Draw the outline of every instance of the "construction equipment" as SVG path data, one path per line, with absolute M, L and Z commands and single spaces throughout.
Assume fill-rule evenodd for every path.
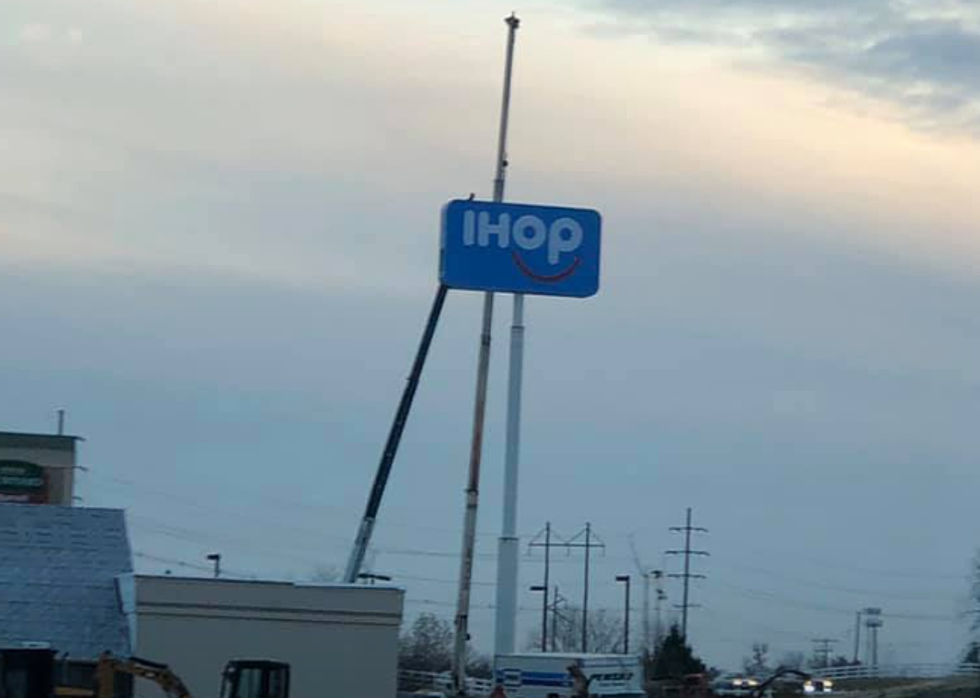
M 228 662 L 223 674 L 221 698 L 289 698 L 290 668 L 289 664 L 270 660 L 251 660 L 239 659 Z
M 45 647 L 32 647 L 28 648 L 9 648 L 0 649 L 0 698 L 33 698 L 33 696 L 46 696 L 51 694 L 53 683 L 55 660 L 55 652 Z
M 55 676 L 56 670 L 55 651 L 48 648 L 0 649 L 0 698 L 116 698 L 116 677 L 121 675 L 144 679 L 155 683 L 171 698 L 194 698 L 180 677 L 166 665 L 137 657 L 122 658 L 106 653 L 99 658 L 95 672 L 95 689 L 60 685 Z M 235 659 L 227 662 L 222 675 L 221 698 L 289 698 L 290 664 L 262 659 Z M 121 692 L 128 695 L 128 687 Z
M 221 698 L 289 698 L 289 688 L 290 668 L 288 664 L 276 661 L 239 659 L 229 661 L 223 672 Z M 136 657 L 118 658 L 104 653 L 100 658 L 96 670 L 97 689 L 94 698 L 115 698 L 115 677 L 119 674 L 128 675 L 155 682 L 170 698 L 194 698 L 185 684 L 167 665 Z
M 116 698 L 115 679 L 118 674 L 129 675 L 155 682 L 171 698 L 192 698 L 191 694 L 180 678 L 166 665 L 135 657 L 131 657 L 126 659 L 114 657 L 109 654 L 103 654 L 100 658 L 96 668 L 96 698 Z

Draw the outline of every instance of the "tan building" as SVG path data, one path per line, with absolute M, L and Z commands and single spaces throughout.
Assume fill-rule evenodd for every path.
M 72 506 L 73 500 L 76 463 L 76 447 L 79 437 L 59 435 L 0 432 L 0 502 L 47 504 Z
M 118 587 L 136 654 L 169 664 L 184 680 L 194 696 L 217 696 L 223 667 L 229 659 L 273 659 L 291 664 L 291 698 L 392 698 L 396 695 L 398 639 L 403 609 L 403 590 L 385 586 L 307 585 L 278 582 L 133 575 L 119 578 Z

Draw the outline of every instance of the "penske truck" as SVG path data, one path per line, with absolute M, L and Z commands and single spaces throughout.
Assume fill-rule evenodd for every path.
M 535 653 L 499 655 L 495 656 L 494 669 L 495 681 L 504 691 L 507 698 L 576 698 L 580 695 L 599 698 L 642 698 L 645 694 L 643 688 L 643 667 L 640 656 L 617 654 Z

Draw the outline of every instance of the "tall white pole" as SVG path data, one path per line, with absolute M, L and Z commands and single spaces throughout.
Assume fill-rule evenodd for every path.
M 498 567 L 496 600 L 495 649 L 496 654 L 514 653 L 516 642 L 516 624 L 519 577 L 519 538 L 517 534 L 517 515 L 521 404 L 524 338 L 523 312 L 524 306 L 524 294 L 514 294 L 510 346 L 507 406 L 502 530 L 498 547 Z
M 469 638 L 469 618 L 473 563 L 475 550 L 476 524 L 483 434 L 489 365 L 494 293 L 486 292 L 484 299 L 472 437 L 460 569 L 455 632 L 453 673 L 455 694 L 459 696 L 466 696 L 467 645 Z M 514 47 L 519 20 L 512 14 L 505 21 L 508 26 L 508 34 L 496 169 L 493 200 L 498 203 L 503 200 L 507 161 L 506 144 Z

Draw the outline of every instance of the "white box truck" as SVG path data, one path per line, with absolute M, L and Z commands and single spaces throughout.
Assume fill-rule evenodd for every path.
M 639 698 L 645 696 L 643 688 L 643 668 L 640 656 L 615 654 L 536 653 L 499 655 L 495 657 L 495 678 L 497 683 L 502 686 L 508 698 L 571 698 L 575 696 L 572 675 L 569 670 L 570 666 L 577 665 L 589 682 L 589 696 L 605 698 Z

